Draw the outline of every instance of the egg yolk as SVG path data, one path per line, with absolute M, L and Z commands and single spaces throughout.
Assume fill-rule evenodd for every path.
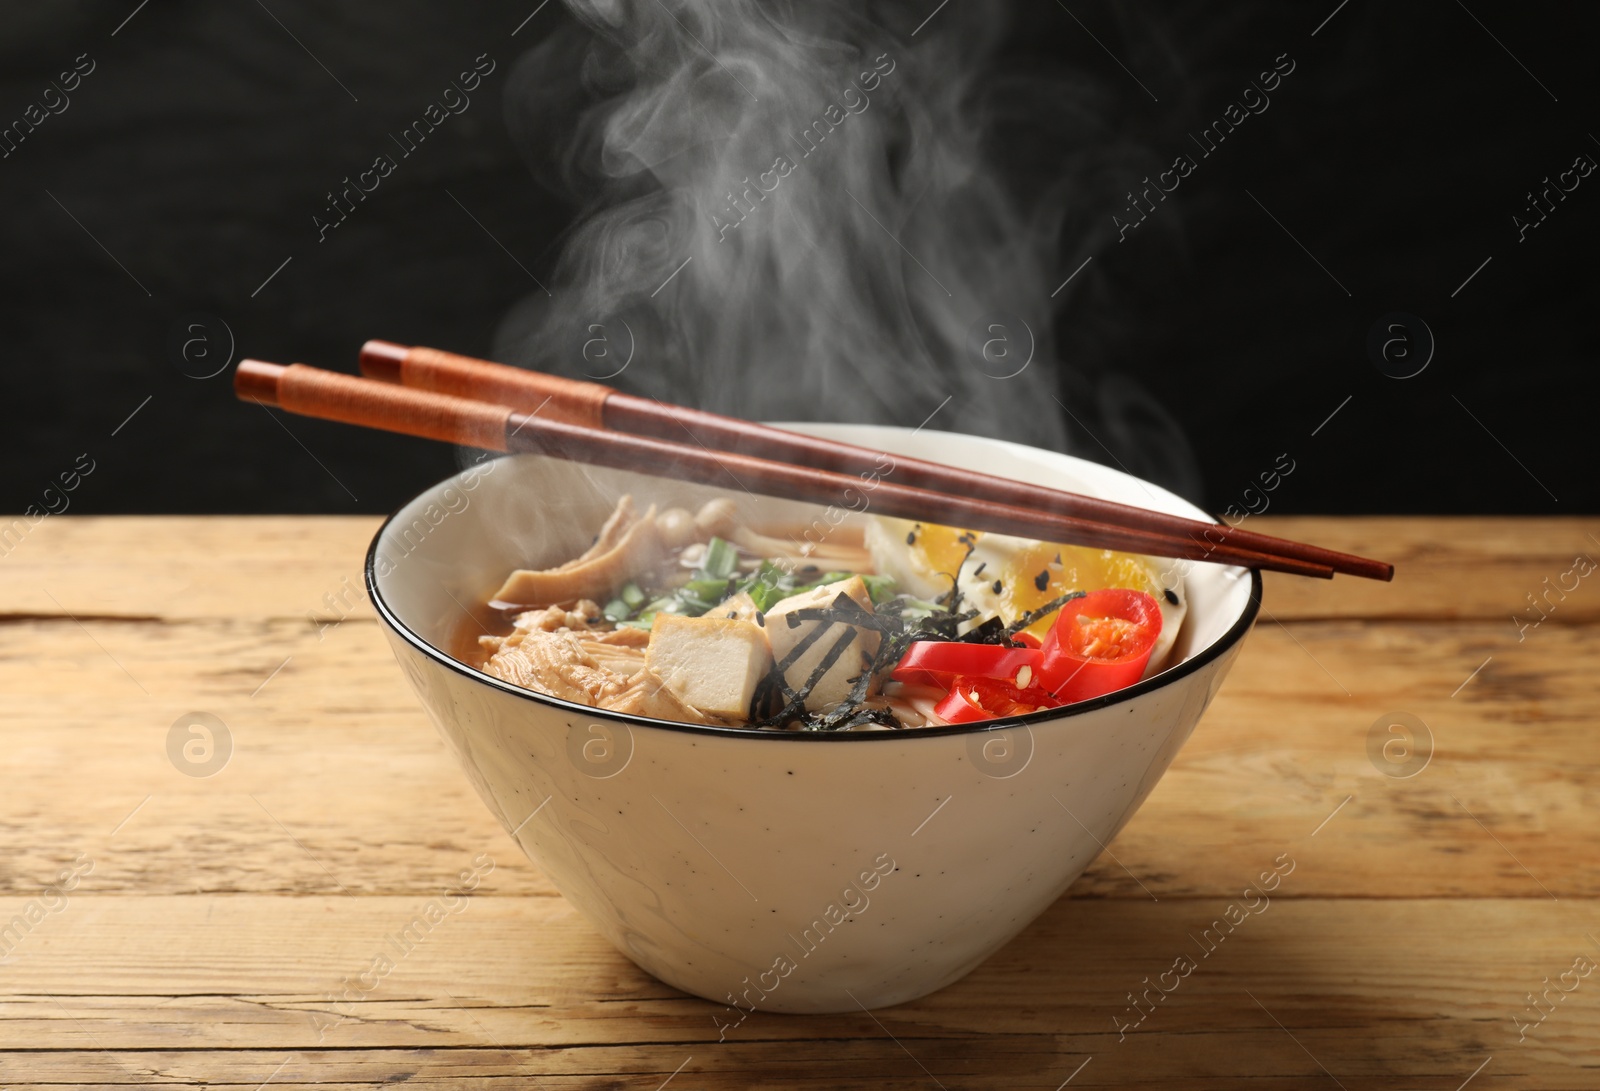
M 1088 591 L 1104 588 L 1122 588 L 1142 591 L 1155 597 L 1159 591 L 1146 564 L 1136 556 L 1119 552 L 1079 546 L 1034 543 L 1017 551 L 1000 577 L 1002 581 L 1001 606 L 1008 619 L 1015 619 L 1071 591 Z M 1042 639 L 1056 618 L 1057 610 L 1036 622 L 1025 630 Z
M 1001 570 L 987 569 L 983 578 L 1000 580 L 999 605 L 1008 623 L 1068 592 L 1124 587 L 1159 597 L 1160 592 L 1146 563 L 1134 555 L 1090 547 L 1034 542 L 1015 549 Z M 918 524 L 910 550 L 923 572 L 953 574 L 967 556 L 968 544 L 981 540 L 984 533 L 932 524 Z M 1025 630 L 1042 639 L 1056 618 L 1054 611 Z
M 918 524 L 913 532 L 915 538 L 909 547 L 913 557 L 919 561 L 921 570 L 928 573 L 953 575 L 967 556 L 969 545 L 981 539 L 983 533 L 933 524 Z

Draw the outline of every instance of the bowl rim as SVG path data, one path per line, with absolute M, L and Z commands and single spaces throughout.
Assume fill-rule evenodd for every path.
M 1232 650 L 1252 627 L 1261 609 L 1263 582 L 1260 569 L 1249 568 L 1251 587 L 1245 609 L 1224 634 L 1190 658 L 1133 685 L 1096 698 L 1056 708 L 971 723 L 899 729 L 848 731 L 799 731 L 779 729 L 706 725 L 626 714 L 566 700 L 515 685 L 471 667 L 438 648 L 408 627 L 386 603 L 377 582 L 376 563 L 379 542 L 401 513 L 423 495 L 460 476 L 461 471 L 431 485 L 404 502 L 385 519 L 371 539 L 364 562 L 365 588 L 379 618 L 407 643 L 427 657 L 470 680 L 541 706 L 628 727 L 655 728 L 713 737 L 793 741 L 835 742 L 932 738 L 984 733 L 1019 726 L 1027 728 L 1050 721 L 1063 721 L 1135 699 L 1195 673 Z

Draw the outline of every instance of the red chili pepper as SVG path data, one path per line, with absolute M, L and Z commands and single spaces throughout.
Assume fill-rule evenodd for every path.
M 1082 701 L 1130 686 L 1141 679 L 1161 630 L 1162 618 L 1159 606 L 1150 595 L 1130 589 L 1101 589 L 1072 601 L 1062 609 L 1046 635 L 1042 648 L 1041 685 L 1063 703 Z
M 972 644 L 952 641 L 918 641 L 912 643 L 892 673 L 894 679 L 901 682 L 942 686 L 950 686 L 956 677 L 1002 680 L 1016 684 L 1019 680 L 1025 689 L 1041 668 L 1041 652 L 1035 648 Z
M 1042 688 L 1031 686 L 1020 689 L 1008 682 L 981 678 L 957 678 L 949 694 L 935 706 L 935 714 L 948 723 L 955 724 L 1029 713 L 1044 708 L 1056 707 L 1060 703 Z
M 935 707 L 935 715 L 950 725 L 973 722 L 994 717 L 996 713 L 991 713 L 963 692 L 958 681 L 957 687 L 951 690 Z

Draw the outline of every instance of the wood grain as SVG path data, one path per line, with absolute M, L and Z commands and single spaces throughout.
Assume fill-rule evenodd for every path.
M 756 1017 L 719 1043 L 709 1005 L 652 981 L 602 942 L 490 819 L 406 689 L 370 610 L 354 591 L 374 519 L 78 519 L 50 518 L 0 562 L 0 689 L 7 697 L 0 775 L 0 923 L 22 913 L 61 866 L 92 859 L 83 883 L 0 959 L 0 1088 L 196 1083 L 245 1088 L 332 1082 L 460 1087 L 659 1087 L 779 1087 L 1056 1087 L 1090 1056 L 1069 1086 L 1240 1087 L 1457 1088 L 1486 1060 L 1471 1087 L 1600 1087 L 1600 974 L 1587 979 L 1532 1030 L 1529 1000 L 1583 954 L 1600 963 L 1599 753 L 1593 743 L 1600 593 L 1585 580 L 1537 627 L 1519 634 L 1511 614 L 1582 551 L 1600 555 L 1589 520 L 1253 520 L 1262 529 L 1396 561 L 1394 585 L 1269 579 L 1265 614 L 1218 699 L 1145 806 L 1071 894 L 964 982 L 911 1005 L 860 1016 Z M 481 852 L 497 865 L 466 912 L 439 929 L 372 992 L 340 1002 L 340 980 L 365 968 L 381 940 Z M 214 713 L 229 727 L 234 756 L 216 777 L 184 777 L 165 754 L 168 725 L 190 710 Z M 1192 939 L 1281 851 L 1298 861 L 1267 909 L 1207 957 Z M 1418 716 L 1433 732 L 1432 760 L 1411 778 L 1368 747 L 1397 713 Z M 1185 952 L 1199 968 L 1121 1042 L 1129 998 Z
M 1285 620 L 1326 617 L 1501 621 L 1514 640 L 1516 636 L 1515 614 L 1537 619 L 1527 596 L 1543 597 L 1549 583 L 1556 586 L 1580 554 L 1600 563 L 1600 519 L 1589 517 L 1523 519 L 1426 517 L 1371 519 L 1341 519 L 1266 516 L 1245 521 L 1245 526 L 1279 536 L 1308 540 L 1341 551 L 1367 551 L 1397 566 L 1392 584 L 1337 578 L 1332 583 L 1266 574 L 1265 602 L 1274 615 Z M 1586 577 L 1550 611 L 1548 625 L 1600 621 L 1600 588 Z
M 45 937 L 10 965 L 0 1028 L 8 1082 L 132 1083 L 144 1072 L 164 1080 L 256 1086 L 283 1063 L 274 1085 L 423 1079 L 436 1086 L 506 1086 L 529 1075 L 653 1087 L 686 1060 L 686 1086 L 931 1087 L 923 1066 L 946 1087 L 1054 1087 L 1088 1057 L 1094 1058 L 1073 1086 L 1271 1087 L 1326 1086 L 1321 1065 L 1347 1087 L 1456 1087 L 1488 1056 L 1485 1087 L 1593 1087 L 1577 1063 L 1600 1056 L 1600 975 L 1592 975 L 1526 1034 L 1511 1019 L 1526 1012 L 1525 994 L 1589 948 L 1581 917 L 1593 908 L 1494 900 L 1273 901 L 1209 954 L 1193 940 L 1221 903 L 1120 904 L 1064 899 L 967 980 L 922 1001 L 870 1014 L 806 1017 L 757 1014 L 720 1042 L 715 1005 L 677 994 L 648 978 L 602 942 L 558 899 L 484 896 L 444 924 L 369 992 L 345 1001 L 342 980 L 365 968 L 384 937 L 413 913 L 414 899 L 98 896 L 73 899 Z M 1196 967 L 1140 1020 L 1128 998 L 1185 953 Z M 1284 885 L 1330 863 L 1305 850 Z

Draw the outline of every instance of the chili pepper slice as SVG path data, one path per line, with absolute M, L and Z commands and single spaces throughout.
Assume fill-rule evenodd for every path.
M 948 723 L 957 724 L 1023 714 L 1055 706 L 1060 703 L 1040 687 L 1031 686 L 1020 689 L 1009 682 L 980 678 L 956 678 L 949 694 L 935 706 L 935 714 Z
M 1011 682 L 1025 688 L 1041 668 L 1041 652 L 1035 648 L 972 644 L 953 641 L 918 641 L 911 643 L 891 675 L 896 681 L 949 687 L 955 677 L 991 679 Z
M 1041 685 L 1064 704 L 1085 700 L 1130 686 L 1142 677 L 1162 626 L 1161 608 L 1150 595 L 1132 589 L 1100 589 L 1065 605 L 1049 630 L 1042 645 Z

